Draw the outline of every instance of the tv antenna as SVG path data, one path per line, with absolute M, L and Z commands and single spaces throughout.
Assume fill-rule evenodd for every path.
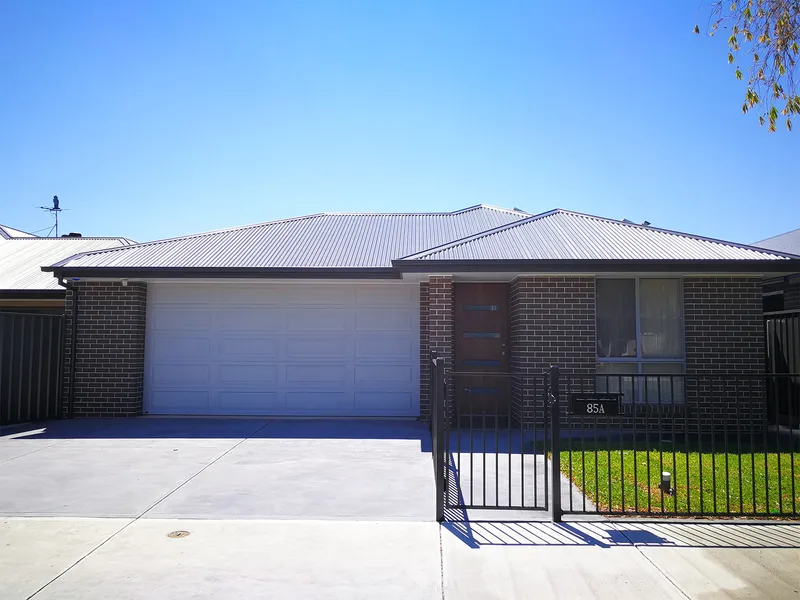
M 54 217 L 55 221 L 54 225 L 45 237 L 50 237 L 50 233 L 52 233 L 55 229 L 55 237 L 58 237 L 58 222 L 59 214 L 63 209 L 60 208 L 60 204 L 59 199 L 56 194 L 52 199 L 53 205 L 52 207 L 44 206 L 40 206 L 39 208 L 50 213 Z

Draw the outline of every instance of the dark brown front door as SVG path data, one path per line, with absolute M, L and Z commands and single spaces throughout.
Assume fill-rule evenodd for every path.
M 454 370 L 458 373 L 507 373 L 509 369 L 508 324 L 508 284 L 484 283 L 465 283 L 455 285 L 455 343 Z M 485 415 L 492 417 L 496 414 L 503 416 L 507 415 L 510 389 L 508 378 L 486 375 L 455 375 L 453 383 L 456 400 L 460 414 Z

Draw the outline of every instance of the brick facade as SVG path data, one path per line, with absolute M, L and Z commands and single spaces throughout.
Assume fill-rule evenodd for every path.
M 517 375 L 512 382 L 512 415 L 519 423 L 521 419 L 528 427 L 535 422 L 543 423 L 544 398 L 543 391 L 544 375 L 551 365 L 558 365 L 565 374 L 581 374 L 594 373 L 596 360 L 595 321 L 595 286 L 593 277 L 542 276 L 538 277 L 519 277 L 512 282 L 509 289 L 510 348 L 511 352 L 510 369 Z
M 428 388 L 430 380 L 430 374 L 429 355 L 430 351 L 436 351 L 439 356 L 445 359 L 446 368 L 451 369 L 453 364 L 454 345 L 454 292 L 454 284 L 451 276 L 430 276 L 428 282 L 421 284 L 420 332 L 421 338 L 420 344 L 421 352 L 420 392 L 420 417 L 428 419 L 430 415 L 430 400 Z
M 75 282 L 78 298 L 78 322 L 73 409 L 74 417 L 119 417 L 140 415 L 142 411 L 144 366 L 146 304 L 147 289 L 145 283 L 129 283 L 126 287 L 116 282 Z M 72 320 L 72 291 L 68 289 L 65 306 L 64 384 L 63 399 L 64 414 L 68 415 L 69 387 L 71 370 Z
M 429 387 L 430 383 L 429 350 L 428 328 L 429 326 L 429 282 L 421 282 L 420 285 L 420 392 L 420 419 L 427 420 L 430 418 L 430 402 Z
M 765 413 L 765 395 L 761 382 L 756 381 L 750 386 L 729 384 L 724 375 L 757 375 L 764 372 L 764 333 L 761 278 L 751 277 L 687 277 L 684 281 L 684 312 L 687 388 L 687 402 L 699 406 L 699 414 L 690 416 L 694 425 L 698 423 L 705 429 L 721 429 L 733 427 L 738 419 L 742 427 L 750 427 L 751 417 L 755 426 L 763 424 Z

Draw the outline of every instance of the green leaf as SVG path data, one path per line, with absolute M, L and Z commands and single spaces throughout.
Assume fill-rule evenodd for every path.
M 759 123 L 762 127 L 765 123 L 765 120 L 763 116 L 759 116 Z
M 696 34 L 698 34 L 700 33 L 700 29 L 698 25 L 695 25 L 693 32 Z
M 734 62 L 734 58 L 733 54 L 729 53 L 728 58 L 728 63 L 732 63 Z
M 790 119 L 788 117 L 786 120 L 786 126 L 788 131 L 792 131 L 792 123 Z
M 736 78 L 739 80 L 743 79 L 742 78 L 742 74 L 741 70 L 737 69 L 735 73 Z

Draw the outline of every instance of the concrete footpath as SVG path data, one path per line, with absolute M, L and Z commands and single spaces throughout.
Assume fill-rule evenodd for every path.
M 800 524 L 594 522 L 590 523 L 461 523 L 443 524 L 407 521 L 219 520 L 142 518 L 0 517 L 0 597 L 4 599 L 171 599 L 230 598 L 398 599 L 657 598 L 800 598 Z M 185 537 L 168 537 L 174 531 L 188 531 Z

